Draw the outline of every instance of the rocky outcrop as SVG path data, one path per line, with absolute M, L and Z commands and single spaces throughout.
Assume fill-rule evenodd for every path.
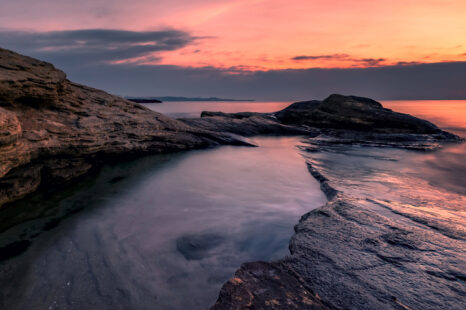
M 433 134 L 442 132 L 439 128 L 430 122 L 405 114 L 394 112 L 389 109 L 383 108 L 382 104 L 374 100 L 362 97 L 333 94 L 322 101 L 315 100 L 295 103 L 275 114 L 279 121 L 286 124 L 300 124 L 314 127 L 366 131 L 381 133 L 400 133 L 423 134 Z
M 174 151 L 205 147 L 221 144 L 246 144 L 230 135 L 194 128 L 180 121 L 175 120 L 119 97 L 85 86 L 74 83 L 66 79 L 66 75 L 51 64 L 17 54 L 0 48 L 0 205 L 22 197 L 34 191 L 40 186 L 54 187 L 63 182 L 84 174 L 104 161 L 119 157 L 137 154 Z
M 264 134 L 285 135 L 311 135 L 315 136 L 317 134 L 316 130 L 299 126 L 288 125 L 280 123 L 273 115 L 265 113 L 242 112 L 238 113 L 228 113 L 203 111 L 200 118 L 195 118 L 179 119 L 188 125 L 207 130 L 223 132 L 228 132 L 244 136 L 251 136 Z
M 330 177 L 324 176 L 320 170 L 309 163 L 309 170 L 320 183 L 329 200 L 327 204 L 302 216 L 289 245 L 290 255 L 281 260 L 268 263 L 259 262 L 243 264 L 232 279 L 223 286 L 217 302 L 211 309 L 368 309 L 404 309 L 464 309 L 466 302 L 464 298 L 466 291 L 465 280 L 466 256 L 463 250 L 466 244 L 466 234 L 461 213 L 450 212 L 447 217 L 438 216 L 433 206 L 427 213 L 419 206 L 399 203 L 392 201 L 350 196 L 339 190 Z
M 405 114 L 395 112 L 385 108 L 378 102 L 368 98 L 353 96 L 346 96 L 334 94 L 322 101 L 317 100 L 297 102 L 276 113 L 253 113 L 249 112 L 233 113 L 211 112 L 203 111 L 200 118 L 179 119 L 189 125 L 213 131 L 229 132 L 246 136 L 251 136 L 260 134 L 291 135 L 300 134 L 319 138 L 313 140 L 314 144 L 318 146 L 329 144 L 356 144 L 372 146 L 386 146 L 419 150 L 430 150 L 440 147 L 443 142 L 457 142 L 462 140 L 455 135 L 442 130 L 430 122 Z
M 322 167 L 322 163 L 316 167 L 308 157 L 308 170 L 321 184 L 321 188 L 329 200 L 327 204 L 302 216 L 289 245 L 290 255 L 278 261 L 266 263 L 260 262 L 243 264 L 232 279 L 223 286 L 216 303 L 211 309 L 401 309 L 464 309 L 466 257 L 463 253 L 466 245 L 466 236 L 461 212 L 449 212 L 447 217 L 439 215 L 446 211 L 441 208 L 435 214 L 434 207 L 421 198 L 418 205 L 410 195 L 410 204 L 383 198 L 375 199 L 363 193 L 368 192 L 381 196 L 376 185 L 364 189 L 351 179 L 347 181 L 349 189 L 357 188 L 361 196 L 354 197 L 341 190 L 342 174 L 328 175 Z M 383 108 L 381 104 L 370 99 L 351 96 L 333 95 L 323 101 L 298 102 L 281 111 L 268 116 L 281 124 L 317 130 L 319 135 L 306 139 L 308 145 L 302 149 L 308 152 L 321 152 L 329 148 L 329 152 L 334 152 L 335 144 L 355 144 L 367 146 L 381 146 L 398 147 L 419 150 L 427 150 L 439 147 L 445 142 L 462 141 L 459 137 L 444 131 L 429 122 Z M 428 211 L 420 210 L 428 204 Z
M 248 144 L 223 131 L 247 136 L 259 134 L 305 134 L 311 137 L 307 151 L 334 143 L 363 144 L 428 149 L 447 141 L 459 141 L 458 137 L 441 130 L 429 122 L 385 109 L 377 102 L 367 98 L 333 95 L 322 101 L 312 101 L 296 103 L 279 112 L 269 114 L 204 112 L 200 119 L 175 120 L 123 99 L 67 80 L 65 74 L 50 64 L 0 49 L 0 205 L 21 198 L 42 186 L 52 188 L 84 174 L 106 161 L 139 154 L 183 150 L 223 144 Z M 230 281 L 225 284 L 213 309 L 438 309 L 464 309 L 465 258 L 463 254 L 466 240 L 462 218 L 449 217 L 443 222 L 433 216 L 420 215 L 404 206 L 381 200 L 351 197 L 338 190 L 331 180 L 310 164 L 309 171 L 320 181 L 329 201 L 326 205 L 303 216 L 290 243 L 290 256 L 278 261 L 269 263 L 261 262 L 244 264 Z M 191 250 L 193 240 L 184 238 L 177 241 L 177 246 L 187 259 L 195 259 L 210 247 L 209 243 Z M 0 259 L 22 252 L 29 244 L 18 242 L 4 248 Z M 453 253 L 444 256 L 437 253 Z M 387 212 L 397 218 L 386 216 Z
M 244 264 L 236 273 L 234 277 L 223 286 L 216 304 L 210 309 L 215 310 L 250 309 L 301 309 L 322 310 L 333 309 L 324 304 L 318 295 L 311 290 L 306 284 L 304 280 L 291 270 L 284 264 L 278 263 L 255 262 Z

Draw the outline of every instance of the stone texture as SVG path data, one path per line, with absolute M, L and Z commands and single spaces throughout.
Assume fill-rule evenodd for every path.
M 334 94 L 324 100 L 320 101 L 315 100 L 311 101 L 294 103 L 276 114 L 277 119 L 286 124 L 301 124 L 321 128 L 345 129 L 367 131 L 382 133 L 397 133 L 430 134 L 442 132 L 439 128 L 430 122 L 406 114 L 394 112 L 392 110 L 384 108 L 379 102 L 368 98 L 353 96 L 346 96 Z
M 402 310 L 415 309 L 464 309 L 466 305 L 464 297 L 466 293 L 465 279 L 466 257 L 464 251 L 466 240 L 463 218 L 452 213 L 448 218 L 439 218 L 434 214 L 419 211 L 417 206 L 409 206 L 387 201 L 351 197 L 341 192 L 316 168 L 309 168 L 320 182 L 329 199 L 327 204 L 304 215 L 295 227 L 295 233 L 290 242 L 290 255 L 281 260 L 268 263 L 261 262 L 244 264 L 232 279 L 223 286 L 217 302 L 212 309 L 268 309 L 270 304 L 277 300 L 276 309 L 321 309 L 367 309 L 398 309 Z M 298 298 L 303 296 L 319 303 L 308 304 Z
M 205 147 L 221 144 L 247 144 L 229 135 L 194 128 L 180 121 L 175 120 L 119 97 L 85 86 L 74 83 L 66 79 L 67 75 L 50 64 L 0 48 L 0 157 L 0 205 L 18 199 L 44 185 L 52 187 L 85 173 L 103 161 L 136 154 L 174 151 Z
M 405 114 L 395 112 L 385 108 L 378 102 L 368 98 L 354 96 L 332 95 L 322 101 L 316 100 L 297 102 L 282 110 L 275 113 L 253 113 L 249 112 L 229 113 L 203 111 L 200 118 L 181 119 L 185 124 L 208 130 L 220 132 L 229 132 L 245 136 L 251 136 L 261 134 L 284 135 L 304 135 L 314 137 L 313 144 L 317 146 L 332 144 L 357 144 L 371 146 L 385 146 L 418 150 L 431 150 L 441 147 L 441 143 L 462 141 L 459 137 L 440 129 L 430 122 Z
M 235 277 L 228 281 L 223 287 L 219 295 L 218 302 L 210 309 L 215 310 L 254 309 L 308 309 L 317 310 L 332 309 L 323 303 L 318 295 L 305 286 L 305 282 L 296 274 L 286 266 L 280 263 L 255 262 L 245 264 L 236 272 Z
M 251 136 L 264 134 L 285 135 L 315 135 L 316 131 L 298 126 L 288 125 L 280 123 L 273 115 L 264 113 L 253 113 L 249 112 L 229 113 L 203 111 L 200 118 L 180 119 L 180 120 L 189 125 L 208 130 L 223 132 L 228 132 L 245 136 Z

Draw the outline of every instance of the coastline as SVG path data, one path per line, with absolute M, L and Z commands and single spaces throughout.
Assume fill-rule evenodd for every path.
M 466 255 L 459 254 L 466 245 L 466 233 L 462 224 L 461 208 L 457 213 L 450 211 L 448 218 L 439 217 L 435 212 L 443 212 L 442 208 L 421 209 L 422 203 L 401 203 L 397 200 L 386 200 L 381 192 L 378 199 L 345 193 L 329 175 L 311 161 L 307 160 L 309 171 L 320 184 L 328 199 L 326 204 L 303 215 L 295 228 L 295 233 L 290 241 L 290 255 L 278 261 L 249 263 L 243 264 L 232 279 L 224 285 L 216 304 L 210 309 L 245 309 L 251 304 L 261 309 L 339 309 L 343 308 L 358 309 L 463 309 L 466 304 L 462 297 L 466 290 L 464 285 L 466 261 Z M 293 296 L 293 287 L 300 287 L 299 294 Z M 283 280 L 282 289 L 275 288 Z M 450 252 L 455 252 L 457 256 L 450 257 Z
M 0 165 L 2 198 L 1 203 L 17 200 L 45 186 L 52 189 L 88 173 L 107 160 L 223 145 L 253 146 L 240 136 L 253 136 L 262 134 L 283 135 L 306 135 L 307 145 L 302 150 L 311 154 L 348 146 L 399 148 L 403 150 L 431 151 L 450 143 L 457 143 L 464 140 L 425 120 L 384 108 L 379 102 L 367 98 L 334 94 L 323 100 L 297 102 L 275 113 L 236 113 L 204 112 L 196 119 L 173 119 L 104 92 L 70 82 L 64 73 L 45 63 L 0 49 L 7 57 L 3 69 L 7 74 L 5 79 L 0 81 L 0 96 L 3 101 L 0 110 L 0 150 L 7 160 Z M 462 284 L 466 278 L 463 256 L 456 261 L 445 254 L 449 249 L 460 256 L 466 237 L 456 214 L 447 219 L 436 219 L 435 214 L 419 212 L 415 196 L 406 201 L 372 195 L 380 190 L 359 183 L 359 192 L 353 195 L 343 189 L 348 178 L 332 174 L 321 157 L 316 160 L 307 158 L 309 173 L 318 180 L 329 201 L 326 205 L 303 215 L 290 242 L 290 256 L 274 262 L 244 263 L 233 279 L 226 283 L 213 309 L 235 309 L 253 306 L 261 308 L 320 309 L 348 308 L 380 309 L 434 309 L 441 303 L 453 309 L 463 306 L 459 296 L 466 293 Z M 29 244 L 21 241 L 1 250 L 14 255 L 25 250 Z M 45 222 L 47 229 L 55 228 L 59 221 Z M 357 155 L 369 163 L 371 156 Z M 354 182 L 361 182 L 365 179 L 355 177 Z M 80 208 L 65 211 L 75 212 Z M 434 299 L 440 293 L 443 297 Z

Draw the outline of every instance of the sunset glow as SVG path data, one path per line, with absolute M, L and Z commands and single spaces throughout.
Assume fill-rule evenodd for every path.
M 126 1 L 84 0 L 77 4 L 55 0 L 41 3 L 24 0 L 0 2 L 0 30 L 31 31 L 39 32 L 84 29 L 116 29 L 138 31 L 151 31 L 163 29 L 174 29 L 187 32 L 192 36 L 192 42 L 181 48 L 147 53 L 137 57 L 118 59 L 116 63 L 165 64 L 189 67 L 212 67 L 243 71 L 294 68 L 345 68 L 383 66 L 400 64 L 466 61 L 466 21 L 464 17 L 466 2 L 461 0 L 447 1 L 438 0 L 418 1 L 414 0 L 406 1 L 370 0 L 352 1 L 297 0 L 293 1 L 275 0 L 257 0 L 219 1 L 205 0 L 159 1 L 141 0 L 130 4 Z

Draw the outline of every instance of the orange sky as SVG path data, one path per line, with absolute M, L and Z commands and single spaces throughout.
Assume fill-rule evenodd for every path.
M 186 31 L 199 38 L 194 43 L 182 49 L 157 53 L 163 58 L 157 63 L 196 67 L 211 66 L 225 68 L 233 67 L 231 71 L 242 70 L 324 67 L 363 67 L 395 64 L 399 62 L 423 62 L 466 61 L 466 0 L 406 0 L 402 1 L 374 0 L 349 1 L 345 0 L 241 0 L 233 1 L 191 0 L 167 1 L 141 0 L 132 2 L 120 0 L 83 0 L 76 4 L 67 1 L 51 0 L 46 2 L 27 0 L 4 0 L 0 6 L 0 29 L 16 29 L 40 31 L 93 28 L 120 29 L 142 31 L 172 28 Z M 136 60 L 141 63 L 151 63 L 151 57 Z M 297 56 L 307 56 L 297 60 L 292 60 Z

